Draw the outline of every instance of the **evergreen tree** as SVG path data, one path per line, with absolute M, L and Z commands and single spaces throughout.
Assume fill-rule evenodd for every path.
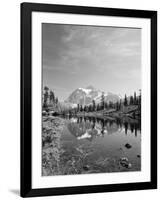
M 104 93 L 102 93 L 101 98 L 101 109 L 104 110 L 105 106 L 105 100 Z
M 140 111 L 140 115 L 141 113 L 141 89 L 140 91 L 138 101 L 138 108 Z
M 58 98 L 56 96 L 55 100 L 55 104 L 58 104 Z
M 134 101 L 133 96 L 130 96 L 130 105 L 133 105 L 134 103 Z
M 80 107 L 80 112 L 84 111 L 83 110 L 82 104 Z
M 136 92 L 134 92 L 134 105 L 138 104 L 137 103 Z
M 49 89 L 46 85 L 44 88 L 45 93 L 44 91 L 44 99 L 43 106 L 46 107 L 47 107 L 47 103 L 49 95 L 48 92 Z
M 50 91 L 50 103 L 53 103 L 54 105 L 55 101 L 55 96 L 53 91 Z
M 100 109 L 100 105 L 98 103 L 97 106 L 96 110 L 99 111 Z
M 113 108 L 113 102 L 111 100 L 109 103 L 109 108 Z
M 109 103 L 105 102 L 105 109 L 108 110 L 108 104 Z
M 77 104 L 77 112 L 81 111 L 80 110 L 80 106 L 81 105 Z
M 86 109 L 88 113 L 89 111 L 89 106 L 87 104 Z
M 116 109 L 118 112 L 119 108 L 119 102 L 117 100 L 116 105 Z
M 140 91 L 139 96 L 138 100 L 139 98 L 138 103 L 140 106 L 141 104 L 141 90 L 138 91 Z
M 92 100 L 92 110 L 93 112 L 97 109 L 96 108 L 95 100 Z
M 125 93 L 124 104 L 124 106 L 127 106 L 128 102 L 127 101 L 127 97 Z
M 89 105 L 89 112 L 92 112 L 93 108 L 92 110 L 93 106 L 91 105 Z
M 49 88 L 46 86 L 44 86 L 44 90 L 48 92 Z

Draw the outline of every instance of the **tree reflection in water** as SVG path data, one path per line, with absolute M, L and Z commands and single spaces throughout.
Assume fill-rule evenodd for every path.
M 134 133 L 137 138 L 137 131 L 141 132 L 141 123 L 139 120 L 128 118 L 118 119 L 120 118 L 114 119 L 101 118 L 89 117 L 79 117 L 75 118 L 73 117 L 69 117 L 70 123 L 68 123 L 68 128 L 72 135 L 73 135 L 78 139 L 85 139 L 85 138 L 91 141 L 92 140 L 96 137 L 100 136 L 104 137 L 105 134 L 109 134 L 109 135 L 114 133 L 119 132 L 123 130 L 125 133 L 127 135 L 129 131 L 133 134 Z

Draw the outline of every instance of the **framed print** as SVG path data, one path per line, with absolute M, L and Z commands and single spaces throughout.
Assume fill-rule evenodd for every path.
M 149 189 L 157 189 L 157 11 L 151 11 L 73 6 L 27 3 L 21 3 L 21 10 L 21 197 L 89 193 L 134 190 Z

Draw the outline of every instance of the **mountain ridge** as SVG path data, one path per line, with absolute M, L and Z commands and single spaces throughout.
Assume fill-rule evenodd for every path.
M 93 100 L 97 103 L 99 103 L 101 102 L 102 94 L 104 94 L 104 98 L 105 102 L 109 103 L 111 101 L 115 103 L 121 99 L 119 95 L 109 92 L 105 92 L 98 89 L 97 89 L 91 85 L 90 85 L 86 87 L 85 88 L 81 87 L 74 90 L 65 101 L 67 103 L 78 104 L 83 105 L 87 105 L 91 104 Z

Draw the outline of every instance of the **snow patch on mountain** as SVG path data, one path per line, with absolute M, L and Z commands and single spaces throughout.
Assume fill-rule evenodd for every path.
M 91 89 L 79 88 L 77 89 L 81 90 L 87 94 L 89 94 L 91 91 Z
M 98 94 L 94 99 L 96 102 L 101 100 L 102 92 L 99 92 Z

